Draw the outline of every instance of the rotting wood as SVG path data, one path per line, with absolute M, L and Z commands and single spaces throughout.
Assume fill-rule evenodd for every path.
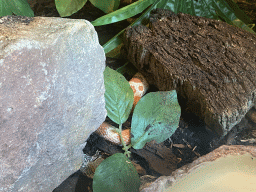
M 127 57 L 138 69 L 146 78 L 150 84 L 154 84 L 162 91 L 167 91 L 176 89 L 179 97 L 186 101 L 185 107 L 187 111 L 191 111 L 203 119 L 208 126 L 222 136 L 226 135 L 229 130 L 239 122 L 256 102 L 256 35 L 250 33 L 241 29 L 216 20 L 180 13 L 176 15 L 172 12 L 167 10 L 157 9 L 151 15 L 149 28 L 141 25 L 133 27 L 129 27 L 125 32 L 123 52 Z

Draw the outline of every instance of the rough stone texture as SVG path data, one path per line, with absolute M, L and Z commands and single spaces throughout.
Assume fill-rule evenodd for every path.
M 176 90 L 180 99 L 180 104 L 185 106 L 181 107 L 196 114 L 204 120 L 206 124 L 220 135 L 223 136 L 242 119 L 252 106 L 255 105 L 256 97 L 256 35 L 248 32 L 241 29 L 216 20 L 193 16 L 181 13 L 177 15 L 170 11 L 164 10 L 157 10 L 151 15 L 149 28 L 141 25 L 128 28 L 125 33 L 124 52 L 130 60 L 146 78 L 150 84 L 154 84 L 162 91 Z
M 194 171 L 199 167 L 204 165 L 204 163 L 214 161 L 222 157 L 225 157 L 229 155 L 242 155 L 247 153 L 251 154 L 252 158 L 252 162 L 253 161 L 253 157 L 256 158 L 256 147 L 252 146 L 233 145 L 233 146 L 224 145 L 208 154 L 197 159 L 191 163 L 180 168 L 175 171 L 170 175 L 172 176 L 163 176 L 159 177 L 156 181 L 152 182 L 150 186 L 143 189 L 139 192 L 145 192 L 162 191 L 166 191 L 166 189 L 173 185 L 178 181 L 183 178 L 188 174 Z
M 103 48 L 98 44 L 98 37 L 93 27 L 88 21 L 57 18 L 46 18 L 40 17 L 30 18 L 18 16 L 9 16 L 0 18 L 0 142 L 0 191 L 9 192 L 50 192 L 69 176 L 80 168 L 83 160 L 83 149 L 86 140 L 91 133 L 96 130 L 105 119 L 106 115 L 104 96 L 103 72 L 105 68 L 105 56 Z

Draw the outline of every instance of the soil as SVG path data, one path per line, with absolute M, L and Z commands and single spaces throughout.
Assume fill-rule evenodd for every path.
M 139 171 L 140 176 L 145 175 L 152 175 L 154 179 L 155 179 L 163 174 L 152 161 L 149 165 L 150 160 L 143 155 L 146 153 L 153 157 L 157 156 L 157 152 L 159 153 L 167 148 L 175 157 L 173 162 L 174 166 L 172 166 L 176 169 L 186 164 L 191 162 L 199 157 L 208 153 L 220 146 L 224 144 L 233 145 L 252 145 L 256 146 L 256 124 L 249 118 L 244 118 L 241 123 L 233 128 L 228 135 L 221 139 L 220 139 L 211 131 L 207 127 L 204 122 L 194 115 L 182 112 L 180 123 L 178 128 L 174 134 L 167 140 L 159 145 L 156 145 L 155 151 L 147 152 L 151 150 L 140 151 L 131 149 L 132 153 L 132 161 L 145 171 Z M 92 179 L 82 174 L 81 171 L 77 171 L 66 180 L 58 187 L 53 192 L 81 192 L 92 191 Z M 90 155 L 94 155 L 98 149 L 102 154 L 109 155 L 122 151 L 121 147 L 113 145 L 101 138 L 96 134 L 92 134 L 88 141 L 83 153 Z M 104 26 L 95 27 L 99 37 L 99 41 L 102 46 L 105 43 L 119 32 L 130 24 L 127 20 L 120 22 Z M 55 7 L 54 0 L 44 0 L 43 2 L 30 4 L 36 16 L 53 17 L 60 17 Z M 73 19 L 85 19 L 89 21 L 92 21 L 105 14 L 102 11 L 96 8 L 88 1 L 82 9 L 68 18 Z M 256 24 L 256 16 L 255 12 L 256 8 L 256 4 L 251 0 L 237 0 L 238 5 L 251 19 Z M 106 65 L 112 68 L 116 69 L 124 64 L 127 60 L 107 58 Z M 130 127 L 131 118 L 124 124 L 124 127 Z M 156 87 L 151 87 L 149 91 L 157 91 Z M 128 75 L 125 75 L 127 79 L 132 78 Z M 106 120 L 113 124 L 110 120 Z

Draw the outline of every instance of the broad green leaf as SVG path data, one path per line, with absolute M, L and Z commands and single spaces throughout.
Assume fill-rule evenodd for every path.
M 106 13 L 110 13 L 116 10 L 118 7 L 120 3 L 120 0 L 89 0 L 93 5 L 101 10 Z
M 133 91 L 130 86 L 129 82 L 126 80 L 124 76 L 114 70 L 109 68 L 110 67 L 106 67 L 104 74 L 105 94 L 106 108 L 108 117 L 113 121 L 118 124 L 123 124 L 128 118 L 132 108 L 134 97 Z
M 72 14 L 77 12 L 78 11 L 84 6 L 87 1 L 88 0 L 55 0 L 55 2 L 56 8 L 61 17 L 66 17 L 72 15 Z
M 34 13 L 29 4 L 27 1 L 28 0 L 1 0 L 0 3 L 0 16 L 3 16 L 12 15 L 13 12 L 16 15 L 26 16 L 29 17 L 34 17 Z
M 93 192 L 139 192 L 140 183 L 140 179 L 136 170 L 132 163 L 124 154 L 120 153 L 117 153 L 113 155 L 104 160 L 97 168 L 94 175 L 93 182 Z
M 169 91 L 155 92 L 149 93 L 140 99 L 134 110 L 131 127 L 131 135 L 133 135 L 131 138 L 131 143 L 134 149 L 142 149 L 146 143 L 151 141 L 155 140 L 159 143 L 164 141 L 172 135 L 178 127 L 181 111 L 177 98 L 177 94 L 175 90 Z
M 0 0 L 0 17 L 10 15 L 12 15 L 12 13 L 11 9 L 6 2 L 6 0 L 2 0 L 1 2 Z

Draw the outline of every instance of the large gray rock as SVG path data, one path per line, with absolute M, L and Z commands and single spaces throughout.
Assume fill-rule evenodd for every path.
M 103 48 L 98 44 L 98 37 L 93 27 L 88 21 L 57 18 L 46 18 L 40 17 L 32 18 L 12 16 L 0 18 L 0 147 L 0 191 L 9 192 L 50 192 L 69 176 L 80 168 L 83 160 L 83 154 L 82 150 L 89 135 L 98 128 L 105 119 L 106 115 L 104 96 L 103 72 L 105 68 L 105 57 Z

